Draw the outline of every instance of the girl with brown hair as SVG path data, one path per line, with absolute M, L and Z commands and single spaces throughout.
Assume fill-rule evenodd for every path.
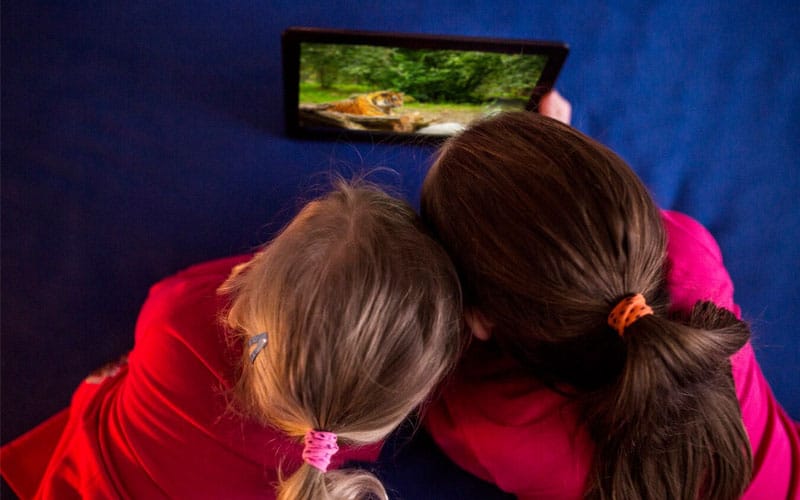
M 470 347 L 455 378 L 428 414 L 426 425 L 441 448 L 461 467 L 521 498 L 672 499 L 799 498 L 800 443 L 796 427 L 775 400 L 753 356 L 748 325 L 741 320 L 716 241 L 699 223 L 680 213 L 658 210 L 642 182 L 617 154 L 563 123 L 532 113 L 507 113 L 476 124 L 444 144 L 423 185 L 422 214 L 455 262 L 463 286 L 466 322 L 480 342 Z
M 407 204 L 370 186 L 341 184 L 331 193 L 308 204 L 278 236 L 255 255 L 229 258 L 198 265 L 154 285 L 139 317 L 134 348 L 126 362 L 82 383 L 69 410 L 3 449 L 3 474 L 24 498 L 262 498 L 303 499 L 388 498 L 382 483 L 368 471 L 339 468 L 347 461 L 375 461 L 384 437 L 416 408 L 453 365 L 460 352 L 462 324 L 458 279 L 448 257 L 435 241 L 421 230 L 418 217 Z M 36 459 L 51 446 L 47 471 L 35 471 Z M 61 436 L 55 451 L 48 438 Z

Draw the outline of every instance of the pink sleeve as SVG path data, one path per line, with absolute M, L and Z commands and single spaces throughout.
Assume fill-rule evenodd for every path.
M 678 212 L 664 210 L 661 215 L 667 234 L 667 253 L 670 266 L 667 277 L 668 287 L 674 310 L 689 312 L 696 302 L 702 300 L 710 301 L 733 312 L 737 317 L 741 317 L 740 307 L 735 304 L 733 296 L 733 283 L 724 265 L 720 249 L 715 239 L 707 229 L 694 219 Z
M 753 478 L 743 498 L 747 499 L 778 498 L 795 499 L 800 498 L 800 440 L 798 424 L 792 421 L 775 398 L 757 362 L 752 346 L 749 342 L 731 358 L 732 372 L 745 428 L 750 439 L 753 457 Z
M 424 426 L 441 450 L 462 469 L 467 471 L 485 481 L 496 483 L 495 479 L 484 467 L 471 448 L 469 440 L 464 434 L 465 422 L 461 419 L 455 420 L 451 414 L 448 404 L 454 397 L 447 398 L 443 395 L 430 403 L 426 409 L 423 422 Z
M 791 420 L 777 402 L 756 360 L 752 345 L 748 342 L 741 350 L 731 357 L 732 373 L 746 431 L 750 439 L 753 456 L 753 478 L 744 496 L 745 499 L 777 498 L 800 499 L 800 441 L 797 424 Z M 724 266 L 720 248 L 711 233 L 693 218 L 677 212 L 662 211 L 662 218 L 667 232 L 669 269 L 667 277 L 674 310 L 689 311 L 697 300 L 709 300 L 741 317 L 740 307 L 734 303 L 732 280 Z

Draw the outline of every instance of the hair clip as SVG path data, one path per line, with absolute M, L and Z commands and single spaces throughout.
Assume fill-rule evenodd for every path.
M 268 337 L 266 332 L 262 332 L 248 339 L 247 343 L 248 347 L 255 346 L 253 350 L 249 355 L 251 363 L 255 362 L 256 358 L 263 348 L 267 345 Z

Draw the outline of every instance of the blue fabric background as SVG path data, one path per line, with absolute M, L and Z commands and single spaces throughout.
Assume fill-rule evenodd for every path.
M 3 2 L 2 20 L 2 443 L 10 440 L 68 404 L 72 390 L 88 371 L 130 349 L 137 311 L 151 283 L 189 264 L 250 249 L 283 225 L 316 187 L 326 185 L 326 174 L 391 167 L 399 173 L 377 176 L 415 203 L 432 148 L 365 143 L 297 141 L 284 137 L 279 35 L 290 25 L 357 29 L 564 40 L 572 49 L 557 86 L 574 105 L 574 125 L 618 151 L 645 180 L 662 206 L 683 211 L 702 221 L 719 240 L 746 319 L 751 320 L 758 358 L 779 400 L 795 419 L 800 419 L 800 340 L 796 321 L 800 315 L 800 142 L 800 3 L 779 1 L 633 2 L 448 0 L 372 3 L 298 0 L 141 2 Z M 405 452 L 412 460 L 387 452 L 386 481 L 406 498 L 470 498 L 490 495 L 439 457 L 422 435 Z

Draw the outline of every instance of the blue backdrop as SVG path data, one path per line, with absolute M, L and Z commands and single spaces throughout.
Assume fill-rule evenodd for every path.
M 279 35 L 290 25 L 356 29 L 563 40 L 573 49 L 557 85 L 574 106 L 574 125 L 618 151 L 642 176 L 662 206 L 683 211 L 702 221 L 720 242 L 744 315 L 752 324 L 758 358 L 778 398 L 795 419 L 800 419 L 800 340 L 796 324 L 800 313 L 800 141 L 800 3 L 779 1 L 631 2 L 449 0 L 372 3 L 296 0 L 143 2 L 3 2 L 2 20 L 2 441 L 6 442 L 68 404 L 72 390 L 87 372 L 131 348 L 135 317 L 151 283 L 192 263 L 247 250 L 266 239 L 296 212 L 308 190 L 325 182 L 325 172 L 354 172 L 386 165 L 399 173 L 382 177 L 415 203 L 432 148 L 363 143 L 298 141 L 284 137 Z M 437 481 L 423 458 L 415 460 L 416 473 Z M 432 457 L 423 435 L 418 456 Z

